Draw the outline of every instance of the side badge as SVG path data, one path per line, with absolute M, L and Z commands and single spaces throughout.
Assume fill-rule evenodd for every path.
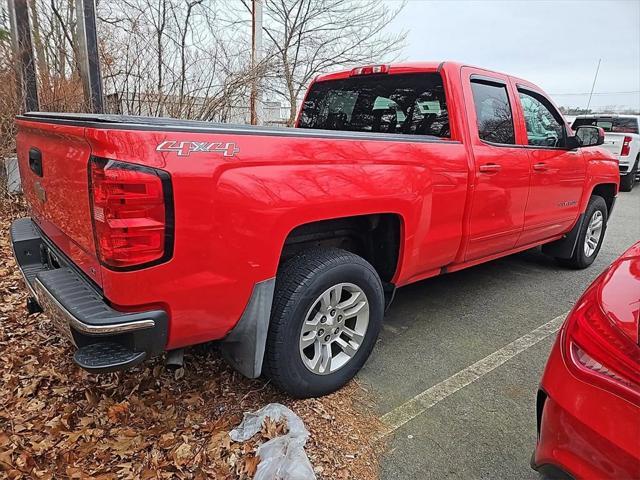
M 168 140 L 161 143 L 156 147 L 156 151 L 161 152 L 171 152 L 175 153 L 179 156 L 185 157 L 190 156 L 191 153 L 221 153 L 226 157 L 233 157 L 240 151 L 239 147 L 233 142 L 202 142 L 182 141 Z

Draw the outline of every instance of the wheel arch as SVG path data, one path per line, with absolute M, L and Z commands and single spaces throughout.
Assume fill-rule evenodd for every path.
M 569 260 L 573 258 L 575 252 L 578 247 L 578 240 L 584 224 L 590 220 L 586 217 L 588 206 L 580 215 L 573 228 L 568 232 L 561 239 L 542 245 L 542 252 L 561 260 Z M 607 203 L 607 198 L 598 194 L 602 189 L 597 191 L 594 187 L 594 190 L 587 200 L 587 206 L 593 197 L 599 197 L 604 199 L 607 210 L 607 218 L 613 206 L 616 197 L 611 197 L 611 203 Z
M 586 210 L 586 206 L 588 203 L 590 198 L 595 195 L 602 197 L 604 199 L 607 206 L 607 213 L 609 217 L 614 206 L 618 190 L 618 186 L 614 183 L 599 183 L 594 186 L 589 196 L 586 200 L 584 207 Z
M 384 284 L 392 285 L 401 263 L 402 247 L 404 240 L 404 219 L 400 213 L 382 212 L 343 217 L 319 219 L 294 226 L 288 232 L 282 246 L 279 263 L 281 264 L 302 250 L 314 247 L 337 247 L 356 254 L 368 261 L 376 270 Z

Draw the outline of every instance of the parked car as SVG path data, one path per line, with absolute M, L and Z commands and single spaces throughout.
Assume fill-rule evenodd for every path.
M 579 115 L 573 122 L 573 129 L 586 125 L 599 126 L 605 131 L 605 139 L 603 147 L 618 158 L 620 171 L 620 190 L 627 192 L 631 191 L 640 174 L 640 116 L 636 115 Z
M 448 62 L 370 66 L 319 76 L 310 86 L 294 129 L 225 125 L 171 119 L 85 114 L 31 113 L 18 117 L 17 153 L 31 217 L 15 221 L 12 228 L 13 249 L 31 290 L 30 310 L 44 309 L 77 347 L 73 360 L 88 371 L 101 372 L 126 368 L 167 350 L 172 362 L 183 347 L 219 339 L 226 359 L 246 376 L 257 377 L 264 371 L 277 386 L 298 397 L 323 395 L 340 387 L 362 367 L 376 342 L 384 313 L 397 287 L 538 246 L 575 269 L 587 267 L 598 254 L 618 191 L 619 175 L 616 158 L 600 148 L 605 132 L 594 126 L 580 127 L 575 136 L 546 94 L 530 82 L 491 71 Z
M 640 241 L 619 258 L 592 283 L 568 316 L 554 345 L 543 376 L 537 398 L 538 441 L 532 460 L 533 468 L 548 474 L 573 478 L 596 479 L 640 479 L 640 350 L 639 339 L 640 293 Z

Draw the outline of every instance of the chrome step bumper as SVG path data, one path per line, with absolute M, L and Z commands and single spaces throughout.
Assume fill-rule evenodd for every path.
M 54 250 L 55 256 L 61 262 L 55 268 L 48 264 L 47 249 L 51 250 L 56 249 L 43 235 L 30 218 L 21 218 L 12 223 L 10 233 L 14 255 L 30 293 L 40 307 L 52 321 L 60 332 L 81 349 L 91 345 L 108 341 L 122 346 L 133 353 L 143 353 L 148 356 L 163 352 L 167 338 L 168 316 L 164 310 L 153 310 L 130 313 L 120 312 L 112 308 L 97 289 L 85 278 L 61 252 Z

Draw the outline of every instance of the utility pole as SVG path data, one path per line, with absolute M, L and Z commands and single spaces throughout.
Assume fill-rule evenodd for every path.
M 13 49 L 18 66 L 16 72 L 18 93 L 23 102 L 23 111 L 35 111 L 39 110 L 39 102 L 37 88 L 37 83 L 33 49 L 30 28 L 29 13 L 27 0 L 8 0 L 9 15 Z
M 599 70 L 601 62 L 601 59 L 599 59 L 596 70 L 592 86 L 589 97 L 588 103 L 586 108 L 587 112 L 585 113 L 588 113 L 590 106 L 591 101 L 595 86 Z
M 262 0 L 252 0 L 252 37 L 251 66 L 253 76 L 250 97 L 250 121 L 251 125 L 258 125 L 261 116 L 260 77 L 257 72 L 258 65 L 260 64 L 262 53 L 262 27 L 263 23 L 262 16 Z
M 75 0 L 78 31 L 78 50 L 80 71 L 83 83 L 85 102 L 91 113 L 103 113 L 103 104 L 102 81 L 100 69 L 96 27 L 95 4 L 95 0 Z

